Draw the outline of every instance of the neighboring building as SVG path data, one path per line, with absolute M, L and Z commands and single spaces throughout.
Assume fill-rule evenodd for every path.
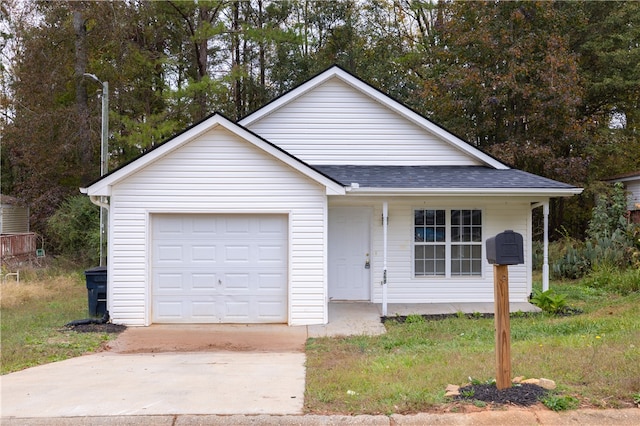
M 4 195 L 0 195 L 0 234 L 12 234 L 25 233 L 29 232 L 29 208 L 22 203 L 17 198 Z
M 621 175 L 615 176 L 607 180 L 611 182 L 621 182 L 628 193 L 628 202 L 627 207 L 630 216 L 630 220 L 635 223 L 640 223 L 640 171 L 636 171 L 634 172 L 626 173 Z
M 460 139 L 342 69 L 334 66 L 236 123 L 216 113 L 81 190 L 96 203 L 107 196 L 109 211 L 108 306 L 113 322 L 140 327 L 154 323 L 283 323 L 305 325 L 328 323 L 328 301 L 340 300 L 385 303 L 492 302 L 494 298 L 492 265 L 485 260 L 485 241 L 508 228 L 524 235 L 525 265 L 510 266 L 510 297 L 512 302 L 526 302 L 532 290 L 532 209 L 542 207 L 547 219 L 550 198 L 578 195 L 583 189 L 511 168 Z
M 29 208 L 16 198 L 4 195 L 0 195 L 0 253 L 3 262 L 16 258 L 21 259 L 26 257 L 35 255 L 36 247 L 36 234 L 29 232 Z

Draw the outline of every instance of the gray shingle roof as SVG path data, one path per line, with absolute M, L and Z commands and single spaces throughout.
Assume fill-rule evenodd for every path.
M 470 188 L 486 189 L 493 188 L 506 188 L 510 189 L 525 188 L 554 189 L 566 189 L 575 188 L 574 186 L 515 169 L 500 170 L 482 166 L 378 166 L 344 165 L 313 165 L 315 169 L 346 186 L 357 182 L 361 187 L 376 188 Z

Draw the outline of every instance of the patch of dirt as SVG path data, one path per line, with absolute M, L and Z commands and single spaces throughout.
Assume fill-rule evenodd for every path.
M 456 400 L 477 401 L 481 401 L 492 404 L 508 404 L 522 406 L 531 406 L 537 404 L 549 391 L 535 384 L 514 384 L 512 387 L 500 390 L 493 384 L 472 384 L 459 389 L 460 395 L 455 397 Z
M 214 351 L 273 352 L 303 352 L 307 336 L 306 327 L 290 327 L 286 325 L 260 325 L 256 324 L 248 325 L 221 324 L 199 325 L 195 324 L 175 325 L 154 325 L 146 327 L 129 327 L 114 340 L 108 342 L 105 349 L 112 352 L 121 353 L 199 352 Z
M 127 326 L 109 323 L 103 323 L 101 324 L 85 324 L 69 325 L 65 326 L 65 329 L 82 333 L 86 333 L 90 332 L 101 333 L 117 334 L 121 333 L 126 330 Z

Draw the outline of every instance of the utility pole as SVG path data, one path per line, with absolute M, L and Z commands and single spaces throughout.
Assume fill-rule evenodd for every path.
M 109 90 L 108 82 L 103 82 L 99 79 L 94 74 L 84 73 L 83 76 L 88 77 L 100 84 L 102 89 L 101 142 L 100 171 L 100 176 L 104 176 L 108 171 L 108 143 L 109 121 Z M 108 210 L 101 206 L 100 209 L 100 266 L 106 266 L 107 251 L 105 246 L 107 241 L 108 215 Z M 106 202 L 101 196 L 101 204 L 105 206 Z

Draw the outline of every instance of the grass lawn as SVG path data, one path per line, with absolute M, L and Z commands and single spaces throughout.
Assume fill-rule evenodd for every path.
M 444 396 L 446 384 L 466 385 L 470 378 L 486 381 L 495 377 L 495 347 L 493 319 L 452 318 L 438 321 L 424 321 L 421 317 L 411 318 L 415 321 L 403 324 L 387 323 L 387 334 L 373 337 L 326 338 L 310 339 L 307 344 L 307 375 L 305 408 L 308 413 L 362 413 L 373 414 L 408 413 L 438 409 L 450 402 Z M 640 292 L 622 296 L 601 291 L 575 283 L 553 283 L 556 292 L 566 295 L 570 306 L 582 309 L 583 314 L 561 317 L 542 315 L 511 318 L 511 355 L 513 376 L 555 379 L 560 394 L 578 398 L 583 406 L 616 408 L 633 406 L 640 395 Z
M 439 321 L 425 321 L 419 316 L 403 324 L 387 323 L 387 334 L 374 337 L 327 338 L 309 339 L 306 347 L 307 365 L 305 408 L 308 413 L 374 414 L 405 413 L 443 409 L 451 403 L 443 396 L 446 384 L 464 385 L 470 378 L 485 381 L 495 377 L 494 326 L 492 319 L 451 318 Z M 552 288 L 566 296 L 570 306 L 584 310 L 583 314 L 563 317 L 544 315 L 511 318 L 512 375 L 556 380 L 560 394 L 578 398 L 583 406 L 608 407 L 628 407 L 640 401 L 640 292 L 636 291 L 624 296 L 574 283 L 552 283 Z M 83 273 L 57 273 L 40 270 L 21 273 L 21 283 L 4 282 L 0 288 L 1 326 L 1 374 L 96 351 L 115 334 L 82 333 L 66 330 L 63 326 L 70 321 L 87 317 L 87 292 Z
M 4 374 L 41 364 L 62 360 L 98 350 L 103 343 L 115 336 L 99 333 L 79 333 L 64 329 L 64 325 L 73 320 L 86 318 L 88 314 L 87 292 L 84 273 L 62 273 L 40 270 L 36 271 L 21 271 L 20 284 L 10 279 L 0 284 L 0 332 L 1 344 L 0 373 Z

